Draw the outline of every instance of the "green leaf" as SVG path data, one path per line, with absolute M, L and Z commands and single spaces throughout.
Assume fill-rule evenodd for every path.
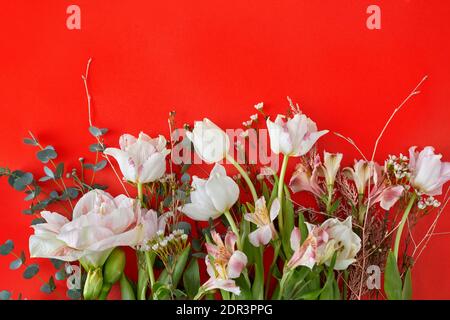
M 183 275 L 183 284 L 187 294 L 189 298 L 193 298 L 196 294 L 197 293 L 200 286 L 200 276 L 198 263 L 197 259 L 193 258 L 190 262 L 185 271 Z
M 26 279 L 30 279 L 34 277 L 39 271 L 39 265 L 37 264 L 30 264 L 32 265 L 28 265 L 23 273 L 23 277 Z
M 178 258 L 173 272 L 172 278 L 172 282 L 173 288 L 177 287 L 179 281 L 180 281 L 186 265 L 187 261 L 189 257 L 190 249 L 190 245 L 188 245 L 181 253 Z
M 103 128 L 98 128 L 94 126 L 90 126 L 92 127 L 89 127 L 89 131 L 94 137 L 98 137 L 104 135 L 108 130 L 109 129 Z
M 4 244 L 0 246 L 0 255 L 8 255 L 14 248 L 14 244 L 12 240 L 7 240 Z
M 23 263 L 22 259 L 19 258 L 15 260 L 10 263 L 9 268 L 12 270 L 16 270 L 20 268 Z
M 47 176 L 53 179 L 55 179 L 55 175 L 51 169 L 46 166 L 44 166 L 44 171 L 46 175 Z
M 305 241 L 308 236 L 309 233 L 308 230 L 303 213 L 304 212 L 300 212 L 298 216 L 299 220 L 298 225 L 299 223 L 299 227 L 301 238 L 301 244 Z
M 66 293 L 69 298 L 73 300 L 79 300 L 81 297 L 81 290 L 79 289 L 70 289 L 69 291 L 68 289 Z
M 9 291 L 5 290 L 1 291 L 0 292 L 0 300 L 9 300 L 11 297 L 11 293 Z
M 27 190 L 26 192 L 27 196 L 23 199 L 26 201 L 29 201 L 35 199 L 41 192 L 41 188 L 39 186 L 35 186 L 35 189 L 31 191 Z
M 54 267 L 55 269 L 59 269 L 63 266 L 65 262 L 64 261 L 52 258 L 51 257 L 50 261 Z
M 45 293 L 50 294 L 55 290 L 56 286 L 54 282 L 54 281 L 53 277 L 50 277 L 49 281 L 41 286 L 40 291 Z
M 62 176 L 64 172 L 64 163 L 62 162 L 60 163 L 56 166 L 55 173 L 55 177 L 56 179 L 60 179 Z
M 23 143 L 29 145 L 36 146 L 38 145 L 37 141 L 31 138 L 24 138 L 23 141 Z
M 30 173 L 25 172 L 18 170 L 16 170 L 11 173 L 8 179 L 8 183 L 15 189 L 19 191 L 22 191 L 29 185 L 33 182 L 33 175 Z
M 46 223 L 46 220 L 43 218 L 36 218 L 31 221 L 31 225 L 35 225 L 43 223 Z
M 394 254 L 391 250 L 388 255 L 385 269 L 384 280 L 384 290 L 389 300 L 402 300 L 402 283 L 399 272 L 396 259 Z
M 66 279 L 67 275 L 67 274 L 64 268 L 62 268 L 62 269 L 56 272 L 55 275 L 55 279 L 57 280 L 61 280 L 59 281 Z
M 37 152 L 37 158 L 43 163 L 47 163 L 51 160 L 55 159 L 57 156 L 57 154 L 53 146 L 48 146 L 44 148 L 44 149 Z
M 103 145 L 104 144 L 96 143 L 95 144 L 91 144 L 89 147 L 89 151 L 94 152 L 103 152 L 105 149 Z
M 402 299 L 405 300 L 411 300 L 412 298 L 412 283 L 411 270 L 409 267 L 405 275 L 403 286 L 402 295 Z
M 96 172 L 101 170 L 105 168 L 107 164 L 107 161 L 106 160 L 102 160 L 100 161 L 96 164 L 93 167 L 93 171 Z
M 72 199 L 76 199 L 78 197 L 79 191 L 77 188 L 73 187 L 68 187 L 63 193 L 61 196 L 62 201 L 63 200 L 67 200 L 68 198 Z
M 191 224 L 185 221 L 179 221 L 173 228 L 173 230 L 179 229 L 183 230 L 184 234 L 189 235 L 191 231 Z

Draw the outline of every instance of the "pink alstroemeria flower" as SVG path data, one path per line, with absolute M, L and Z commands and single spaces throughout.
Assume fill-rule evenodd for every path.
M 296 226 L 291 233 L 290 241 L 291 247 L 294 251 L 294 252 L 291 258 L 288 262 L 287 267 L 293 269 L 299 266 L 305 266 L 311 269 L 313 268 L 317 261 L 318 255 L 318 248 L 325 246 L 329 239 L 329 236 L 325 229 L 324 229 L 319 226 L 315 226 L 308 224 L 309 234 L 306 240 L 301 245 L 301 234 L 299 229 Z
M 314 163 L 314 167 L 312 171 L 303 164 L 297 165 L 296 170 L 293 174 L 290 180 L 289 186 L 293 193 L 304 191 L 310 192 L 316 196 L 321 197 L 325 193 L 320 186 L 318 180 L 319 174 L 319 170 L 321 170 L 321 166 L 320 157 L 316 156 Z
M 425 147 L 422 151 L 418 152 L 415 151 L 416 147 L 414 146 L 409 149 L 410 156 L 409 167 L 411 174 L 410 183 L 419 192 L 431 196 L 442 195 L 442 187 L 446 182 L 450 180 L 450 162 L 441 162 L 442 154 L 434 154 L 434 148 L 430 146 Z
M 211 231 L 212 240 L 216 245 L 207 243 L 206 247 L 208 254 L 205 259 L 205 261 L 210 279 L 206 282 L 202 286 L 205 291 L 216 289 L 221 289 L 232 293 L 236 295 L 240 295 L 240 288 L 235 283 L 233 279 L 238 278 L 246 266 L 247 262 L 247 256 L 242 252 L 235 249 L 237 238 L 233 232 L 229 231 L 225 237 L 225 241 L 222 240 L 219 234 L 215 231 Z
M 276 237 L 276 231 L 273 222 L 278 215 L 280 211 L 280 203 L 278 199 L 275 199 L 272 203 L 270 209 L 270 215 L 266 206 L 266 202 L 263 196 L 256 201 L 255 206 L 255 211 L 251 213 L 247 213 L 244 215 L 244 219 L 253 223 L 257 225 L 257 229 L 249 234 L 249 240 L 253 246 L 258 247 L 261 245 L 267 245 L 270 241 Z

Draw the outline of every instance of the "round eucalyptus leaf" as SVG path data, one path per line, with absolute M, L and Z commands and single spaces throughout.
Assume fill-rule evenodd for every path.
M 37 264 L 30 264 L 32 265 L 28 265 L 23 273 L 23 277 L 26 279 L 30 279 L 34 277 L 39 271 L 39 265 Z
M 19 258 L 15 260 L 10 263 L 9 268 L 12 270 L 16 270 L 20 268 L 23 263 L 22 259 Z
M 4 244 L 0 246 L 0 255 L 8 255 L 14 248 L 14 244 L 12 240 L 7 240 Z
M 4 291 L 0 291 L 0 300 L 9 300 L 11 297 L 11 293 L 9 291 L 3 290 Z
M 81 290 L 77 289 L 70 289 L 69 291 L 68 289 L 66 293 L 69 298 L 73 300 L 77 300 L 81 298 Z

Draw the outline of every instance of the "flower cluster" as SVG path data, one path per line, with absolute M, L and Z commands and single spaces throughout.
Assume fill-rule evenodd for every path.
M 118 148 L 105 148 L 102 138 L 107 129 L 89 128 L 98 141 L 91 148 L 98 158 L 102 153 L 105 159 L 89 165 L 83 157 L 81 170 L 71 169 L 67 178 L 63 166 L 55 164 L 54 170 L 44 166 L 45 177 L 36 182 L 31 174 L 18 170 L 1 169 L 0 174 L 7 176 L 11 185 L 22 192 L 28 185 L 27 198 L 33 201 L 31 212 L 40 214 L 39 221 L 32 226 L 34 233 L 29 240 L 30 256 L 78 263 L 88 273 L 81 292 L 84 299 L 106 299 L 113 283 L 120 283 L 122 299 L 199 299 L 216 294 L 223 299 L 310 299 L 361 298 L 365 279 L 364 265 L 386 265 L 385 290 L 388 298 L 399 298 L 398 293 L 410 287 L 409 271 L 415 254 L 401 247 L 401 240 L 410 235 L 403 232 L 405 227 L 413 228 L 423 211 L 427 213 L 442 205 L 438 198 L 443 192 L 443 185 L 450 180 L 450 166 L 430 145 L 419 151 L 416 147 L 409 148 L 409 155 L 389 156 L 382 167 L 373 159 L 346 159 L 343 153 L 319 152 L 317 144 L 329 131 L 319 129 L 315 122 L 290 101 L 291 111 L 285 115 L 278 114 L 273 122 L 265 112 L 263 102 L 254 106 L 258 112 L 242 124 L 246 130 L 258 130 L 257 126 L 265 125 L 269 135 L 270 149 L 275 157 L 282 156 L 281 167 L 260 167 L 256 164 L 238 162 L 230 152 L 236 148 L 245 154 L 246 150 L 215 123 L 206 118 L 195 122 L 182 141 L 172 136 L 168 142 L 161 134 L 154 139 L 142 132 L 136 137 L 130 134 L 121 135 Z M 86 169 L 91 168 L 95 172 L 105 167 L 109 162 L 125 192 L 113 197 L 102 185 L 86 182 Z M 167 156 L 180 144 L 192 149 L 211 169 L 198 176 L 189 174 L 190 162 L 175 164 Z M 123 247 L 137 252 L 138 281 L 134 286 L 124 272 L 126 256 Z M 39 156 L 44 164 L 54 160 L 57 154 L 52 146 L 42 147 L 34 137 L 28 143 L 41 147 Z M 52 191 L 49 199 L 39 198 L 42 187 L 38 183 L 53 180 L 62 188 L 61 192 Z M 72 206 L 68 215 L 51 206 L 65 201 Z M 2 246 L 2 252 L 11 251 L 11 245 L 7 243 Z M 307 201 L 306 194 L 315 199 L 314 205 Z M 295 164 L 295 170 L 290 173 L 288 163 Z M 74 185 L 67 187 L 65 183 L 70 177 Z M 173 112 L 169 124 L 174 123 Z

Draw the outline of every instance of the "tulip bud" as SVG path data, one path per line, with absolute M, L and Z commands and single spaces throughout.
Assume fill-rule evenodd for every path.
M 104 265 L 103 274 L 103 278 L 105 283 L 112 284 L 116 283 L 120 278 L 122 274 L 125 267 L 126 258 L 125 253 L 121 248 L 115 248 L 111 253 L 106 261 Z
M 102 270 L 101 268 L 98 268 L 94 269 L 90 269 L 87 276 L 83 292 L 84 299 L 87 300 L 93 300 L 97 298 L 101 291 L 103 282 Z

